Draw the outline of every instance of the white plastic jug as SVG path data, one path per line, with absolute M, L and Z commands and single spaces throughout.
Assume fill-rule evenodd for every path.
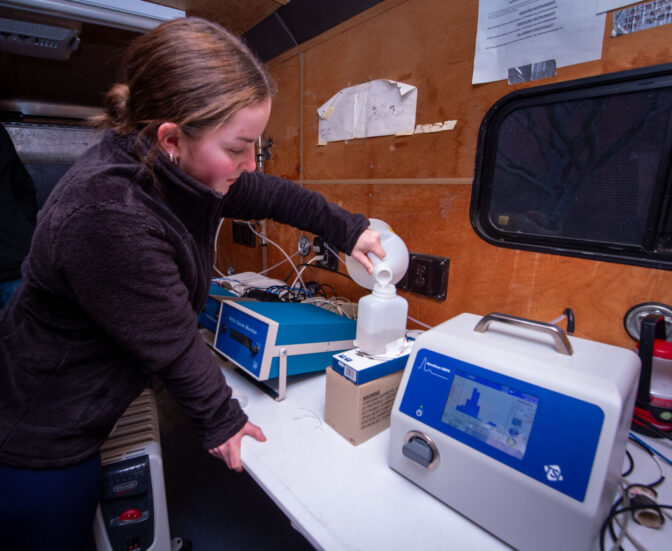
M 378 280 L 395 284 L 399 282 L 407 271 L 409 258 L 408 250 L 404 242 L 392 229 L 386 222 L 376 219 L 369 219 L 369 228 L 375 230 L 380 234 L 381 244 L 386 253 L 385 259 L 380 259 L 372 253 L 368 255 L 374 266 L 374 273 L 370 274 L 358 261 L 346 255 L 346 267 L 349 274 L 356 283 L 370 291 Z
M 358 303 L 358 314 L 356 330 L 355 346 L 364 352 L 373 355 L 393 355 L 402 350 L 405 344 L 405 335 L 408 306 L 407 302 L 404 298 L 397 295 L 395 286 L 389 283 L 385 285 L 375 284 L 372 293 L 361 298 Z
M 408 251 L 403 241 L 385 222 L 377 219 L 370 219 L 370 227 L 381 235 L 381 244 L 387 255 L 382 260 L 372 253 L 368 255 L 374 265 L 374 273 L 370 275 L 361 264 L 349 256 L 346 256 L 346 267 L 353 280 L 364 288 L 371 289 L 372 293 L 359 299 L 355 346 L 364 352 L 373 355 L 393 355 L 404 348 L 408 305 L 405 299 L 397 295 L 395 285 L 405 274 L 408 267 Z

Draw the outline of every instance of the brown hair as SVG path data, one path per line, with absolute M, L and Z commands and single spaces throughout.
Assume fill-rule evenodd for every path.
M 122 60 L 122 84 L 115 84 L 105 96 L 106 112 L 95 121 L 98 126 L 113 128 L 123 135 L 136 133 L 149 139 L 155 151 L 158 145 L 156 131 L 163 122 L 172 121 L 189 134 L 220 125 L 231 119 L 239 110 L 271 97 L 275 91 L 275 86 L 264 66 L 240 39 L 219 25 L 199 18 L 188 17 L 170 21 L 135 39 L 127 49 Z

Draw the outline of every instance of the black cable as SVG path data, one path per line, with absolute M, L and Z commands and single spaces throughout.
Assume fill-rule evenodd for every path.
M 310 292 L 313 296 L 319 296 L 327 300 L 327 294 L 323 287 L 323 285 L 316 281 L 309 281 L 305 283 L 305 286 Z
M 335 271 L 328 268 L 313 264 L 310 264 L 310 267 L 317 269 L 324 270 L 334 274 L 337 274 L 348 279 L 352 280 L 352 279 L 348 274 L 341 272 L 337 270 Z M 299 264 L 296 268 L 303 266 L 308 264 Z
M 309 290 L 301 288 L 295 288 L 287 286 L 277 286 L 268 288 L 272 292 L 276 292 L 280 298 L 284 302 L 299 302 L 303 301 L 307 297 L 312 297 L 313 295 Z
M 637 445 L 649 455 L 654 461 L 658 465 L 657 461 L 653 452 L 644 446 L 639 442 L 633 438 L 629 437 L 631 441 Z M 659 479 L 652 483 L 648 484 L 636 484 L 636 485 L 649 487 L 649 488 L 653 489 L 661 484 L 665 481 L 665 476 L 661 474 L 659 477 Z M 629 489 L 632 486 L 628 486 Z
M 620 510 L 618 508 L 623 502 L 624 498 L 621 495 L 612 506 L 609 513 L 602 526 L 600 538 L 600 550 L 604 551 L 604 538 L 607 528 L 613 542 L 617 541 L 618 537 L 615 532 L 613 524 L 615 517 L 623 512 L 628 512 L 627 508 Z M 649 484 L 631 484 L 625 487 L 622 492 L 626 496 L 632 487 L 645 487 L 655 491 L 655 488 L 665 481 L 665 476 L 661 474 L 657 480 Z M 629 439 L 647 453 L 658 464 L 654 454 L 634 438 L 629 437 Z M 634 469 L 634 461 L 630 453 L 626 448 L 626 455 L 630 462 L 630 466 L 622 476 L 624 477 L 630 474 Z M 639 509 L 660 507 L 665 508 L 672 508 L 670 505 L 657 505 L 653 507 L 649 504 L 640 506 L 633 506 L 629 509 L 634 511 Z M 624 549 L 619 545 L 619 551 Z
M 672 436 L 666 432 L 660 429 L 652 423 L 645 419 L 635 414 L 633 415 L 633 419 L 643 424 L 657 434 L 672 441 Z
M 331 285 L 327 283 L 323 283 L 321 284 L 320 284 L 322 289 L 326 289 L 327 288 L 331 290 L 332 294 L 332 296 L 337 296 L 337 294 L 335 288 Z M 326 290 L 325 292 L 325 299 L 326 297 Z
M 314 268 L 316 267 L 312 264 L 308 263 L 301 263 L 297 265 L 296 266 L 296 270 L 292 269 L 289 271 L 288 275 L 284 278 L 283 282 L 287 282 L 290 278 L 296 271 L 297 275 L 300 271 L 299 268 L 303 267 Z
M 607 528 L 607 525 L 611 526 L 611 523 L 616 516 L 628 512 L 634 512 L 638 510 L 649 509 L 655 508 L 656 510 L 665 509 L 672 509 L 672 505 L 666 505 L 656 504 L 655 507 L 649 504 L 643 504 L 641 505 L 634 505 L 617 509 L 613 507 L 603 525 L 600 534 L 600 550 L 604 551 L 604 540 Z M 622 497 L 621 499 L 618 501 L 622 501 Z
M 623 497 L 620 497 L 612 506 L 607 517 L 602 525 L 602 529 L 601 533 L 605 531 L 605 526 L 608 527 L 610 535 L 613 541 L 617 541 L 618 537 L 615 532 L 613 525 L 613 520 L 615 517 L 615 513 L 623 501 Z M 603 536 L 601 536 L 601 540 L 600 547 L 603 551 Z M 623 550 L 619 545 L 619 549 Z
M 629 466 L 627 470 L 620 476 L 625 477 L 626 477 L 633 472 L 634 468 L 634 462 L 632 456 L 628 450 L 626 448 L 625 452 L 627 457 L 629 461 Z
M 575 316 L 572 308 L 566 308 L 563 312 L 564 315 L 567 316 L 567 330 L 566 330 L 569 335 L 573 334 L 575 330 Z
M 301 302 L 307 297 L 312 298 L 312 294 L 304 289 L 294 288 L 283 285 L 275 285 L 264 289 L 252 287 L 245 289 L 240 295 L 241 297 L 254 299 L 265 302 Z
M 279 302 L 281 301 L 280 297 L 276 294 L 267 291 L 262 289 L 249 288 L 241 293 L 241 297 L 253 299 L 258 300 L 264 302 Z
M 306 283 L 304 288 L 292 287 L 288 285 L 274 285 L 266 288 L 252 287 L 248 287 L 239 293 L 242 298 L 248 298 L 265 302 L 303 302 L 307 299 L 316 298 L 321 298 L 328 302 L 329 298 L 327 290 L 331 291 L 333 296 L 338 296 L 333 286 L 329 284 L 316 281 L 310 281 Z

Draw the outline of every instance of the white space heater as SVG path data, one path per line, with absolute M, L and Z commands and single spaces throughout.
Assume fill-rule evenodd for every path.
M 182 542 L 178 537 L 171 541 L 169 528 L 163 472 L 157 407 L 154 391 L 148 388 L 133 401 L 119 420 L 101 448 L 101 456 L 103 468 L 103 489 L 94 524 L 94 532 L 97 551 L 175 551 L 182 548 Z

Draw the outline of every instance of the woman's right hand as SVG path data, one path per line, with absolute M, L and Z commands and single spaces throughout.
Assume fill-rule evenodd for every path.
M 214 448 L 208 450 L 210 454 L 225 462 L 228 468 L 241 473 L 243 469 L 241 457 L 241 441 L 244 436 L 249 435 L 261 442 L 267 441 L 261 428 L 248 421 L 237 433 L 224 443 Z
M 374 266 L 367 254 L 367 253 L 371 252 L 382 259 L 387 255 L 381 244 L 380 235 L 377 231 L 370 229 L 366 229 L 360 235 L 350 255 L 354 259 L 360 262 L 365 268 L 369 274 L 373 274 Z

